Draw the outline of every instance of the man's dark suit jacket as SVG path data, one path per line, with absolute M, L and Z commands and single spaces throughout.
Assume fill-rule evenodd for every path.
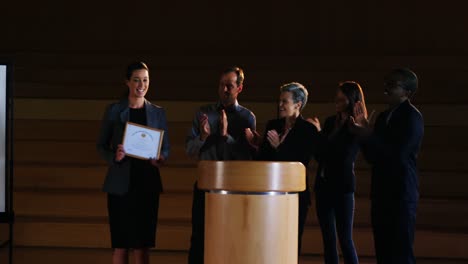
M 125 99 L 119 102 L 115 103 L 108 106 L 103 117 L 99 136 L 97 142 L 97 149 L 101 157 L 106 161 L 109 166 L 103 187 L 103 191 L 114 194 L 124 194 L 128 192 L 130 180 L 130 160 L 127 158 L 120 162 L 115 162 L 115 153 L 118 145 L 122 143 L 126 122 L 129 122 L 129 114 L 130 110 L 128 106 L 128 100 Z M 165 130 L 160 154 L 166 159 L 169 157 L 169 139 L 167 131 L 167 123 L 164 109 L 145 100 L 144 106 L 146 113 L 147 126 L 150 127 Z M 163 188 L 158 168 L 149 165 L 145 171 L 145 179 L 149 179 L 147 186 L 149 190 L 161 192 Z
M 419 190 L 417 164 L 417 158 L 424 132 L 424 127 L 423 118 L 420 112 L 407 100 L 396 107 L 393 111 L 390 109 L 382 113 L 378 116 L 372 136 L 364 141 L 362 146 L 362 150 L 366 159 L 371 163 L 372 169 L 371 198 L 375 201 L 389 202 L 392 201 L 403 201 L 416 202 L 419 197 Z

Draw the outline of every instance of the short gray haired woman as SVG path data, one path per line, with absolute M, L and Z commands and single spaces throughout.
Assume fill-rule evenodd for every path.
M 300 162 L 307 166 L 315 154 L 319 138 L 319 133 L 316 127 L 302 117 L 301 112 L 306 105 L 308 97 L 308 91 L 301 83 L 293 82 L 284 85 L 280 87 L 280 92 L 278 110 L 278 118 L 268 121 L 262 143 L 260 145 L 258 155 L 258 160 L 281 161 L 295 161 Z M 301 239 L 303 232 L 308 209 L 311 203 L 309 185 L 307 182 L 307 189 L 299 194 L 299 245 L 299 254 L 301 249 Z M 247 138 L 251 144 L 255 144 L 253 135 L 247 131 Z
M 280 88 L 280 93 L 289 92 L 291 93 L 293 102 L 296 103 L 301 103 L 301 107 L 300 112 L 306 106 L 308 98 L 308 92 L 306 88 L 301 84 L 297 82 L 293 82 L 282 85 Z

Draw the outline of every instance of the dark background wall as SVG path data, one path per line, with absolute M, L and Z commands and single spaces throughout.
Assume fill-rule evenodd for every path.
M 271 100 L 271 91 L 282 83 L 294 80 L 303 82 L 310 88 L 312 101 L 331 101 L 337 81 L 349 79 L 360 81 L 373 100 L 381 100 L 382 75 L 395 66 L 409 66 L 417 72 L 421 79 L 421 90 L 418 96 L 419 102 L 463 103 L 467 99 L 465 75 L 468 38 L 466 32 L 467 18 L 464 13 L 466 4 L 447 2 L 446 6 L 438 2 L 416 1 L 242 1 L 232 2 L 204 1 L 170 2 L 152 1 L 121 4 L 94 1 L 75 2 L 53 1 L 29 3 L 16 2 L 4 3 L 0 20 L 3 27 L 0 48 L 0 55 L 14 57 L 17 62 L 17 97 L 91 98 L 108 98 L 115 95 L 114 89 L 121 83 L 125 66 L 129 61 L 144 60 L 151 66 L 153 81 L 159 89 L 151 97 L 171 100 L 214 99 L 212 89 L 216 83 L 220 69 L 231 64 L 243 66 L 247 72 L 245 100 Z M 173 88 L 182 91 L 174 95 Z
M 262 130 L 266 121 L 274 117 L 278 87 L 285 82 L 300 81 L 310 90 L 310 104 L 306 109 L 306 116 L 317 115 L 322 119 L 333 112 L 333 98 L 338 81 L 353 80 L 362 83 L 370 109 L 384 110 L 383 76 L 394 67 L 406 66 L 414 70 L 420 78 L 420 88 L 414 101 L 425 117 L 425 136 L 419 162 L 421 173 L 421 194 L 415 247 L 420 263 L 466 263 L 468 236 L 468 167 L 467 163 L 468 101 L 468 29 L 467 2 L 457 1 L 287 1 L 144 1 L 121 4 L 96 1 L 55 1 L 32 2 L 5 1 L 0 4 L 0 56 L 12 59 L 15 65 L 15 207 L 18 218 L 15 230 L 17 263 L 105 263 L 110 257 L 105 195 L 100 190 L 106 167 L 95 152 L 95 141 L 104 105 L 119 97 L 125 89 L 123 82 L 126 64 L 143 59 L 150 67 L 151 84 L 148 98 L 166 108 L 169 122 L 172 151 L 168 166 L 161 170 L 166 192 L 161 199 L 157 249 L 151 257 L 161 263 L 184 263 L 190 235 L 191 188 L 196 174 L 196 162 L 187 158 L 184 152 L 184 139 L 195 108 L 203 102 L 217 100 L 216 88 L 221 70 L 228 65 L 240 65 L 246 72 L 245 90 L 239 99 L 257 113 L 258 128 Z M 369 166 L 360 158 L 356 165 L 357 182 L 355 227 L 354 233 L 359 255 L 372 264 L 373 249 L 369 215 Z M 322 252 L 320 234 L 313 206 L 307 220 L 302 263 L 319 263 Z M 0 259 L 6 255 L 0 250 Z

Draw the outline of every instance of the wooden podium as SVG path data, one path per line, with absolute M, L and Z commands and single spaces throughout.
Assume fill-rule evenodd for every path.
M 299 162 L 231 161 L 200 161 L 199 166 L 199 172 L 198 187 L 206 191 L 205 196 L 205 241 L 204 254 L 205 264 L 256 264 L 260 263 L 277 264 L 289 264 L 298 262 L 298 196 L 297 192 L 305 190 L 306 185 L 305 174 L 305 167 Z

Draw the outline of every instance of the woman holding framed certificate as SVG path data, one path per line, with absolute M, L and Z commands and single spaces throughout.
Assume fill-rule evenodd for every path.
M 129 250 L 133 250 L 136 263 L 149 263 L 149 248 L 155 247 L 155 240 L 159 202 L 159 196 L 163 189 L 159 169 L 169 155 L 169 140 L 167 134 L 167 123 L 164 109 L 151 103 L 145 99 L 149 86 L 149 70 L 145 63 L 139 62 L 128 65 L 126 83 L 128 87 L 127 97 L 120 101 L 109 105 L 106 109 L 102 122 L 99 137 L 97 141 L 97 149 L 102 158 L 108 163 L 108 170 L 102 190 L 108 193 L 108 212 L 113 253 L 113 264 L 128 263 Z

